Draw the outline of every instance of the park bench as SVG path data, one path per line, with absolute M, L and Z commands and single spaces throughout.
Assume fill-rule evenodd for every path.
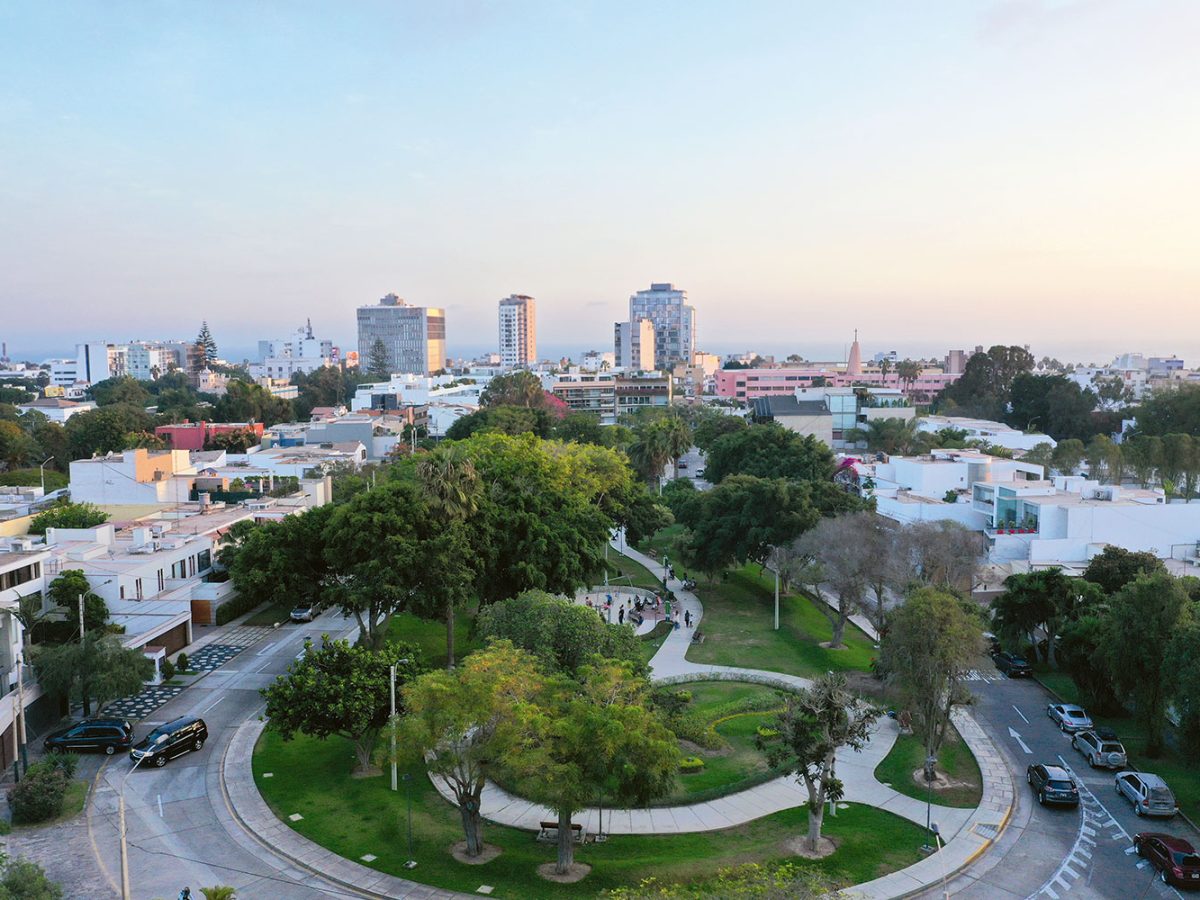
M 702 644 L 705 639 L 704 633 L 697 629 L 692 636 L 692 643 Z
M 556 841 L 558 836 L 558 821 L 540 821 L 540 829 L 536 839 L 539 841 Z M 582 824 L 572 823 L 570 827 L 573 833 L 573 838 L 576 843 L 583 843 L 585 836 Z

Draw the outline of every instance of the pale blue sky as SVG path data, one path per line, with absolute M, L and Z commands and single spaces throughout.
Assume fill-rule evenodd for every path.
M 26 2 L 0 5 L 0 339 L 41 352 L 89 338 L 192 336 L 205 317 L 222 345 L 244 347 L 311 317 L 319 332 L 349 343 L 355 307 L 393 290 L 415 303 L 447 306 L 451 354 L 494 344 L 496 300 L 515 291 L 537 296 L 542 346 L 606 346 L 631 292 L 661 279 L 686 287 L 698 309 L 701 346 L 827 353 L 857 324 L 868 350 L 1021 341 L 1038 351 L 1098 358 L 1121 348 L 1200 355 L 1200 2 L 1142 2 L 574 3 Z

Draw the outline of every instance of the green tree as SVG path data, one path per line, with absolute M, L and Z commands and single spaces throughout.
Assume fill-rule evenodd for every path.
M 656 421 L 636 432 L 636 436 L 628 451 L 630 461 L 636 471 L 645 479 L 653 482 L 660 492 L 662 485 L 662 475 L 667 462 L 672 459 L 671 435 Z
M 136 693 L 153 675 L 154 665 L 139 649 L 131 650 L 124 648 L 116 636 L 90 631 L 81 642 L 57 645 L 41 645 L 31 649 L 31 660 L 43 689 L 55 696 L 81 702 L 84 716 L 90 716 L 92 700 L 100 707 L 109 700 Z
M 1170 696 L 1171 673 L 1167 668 L 1168 655 L 1164 652 L 1177 633 L 1190 627 L 1194 620 L 1189 593 L 1180 580 L 1165 573 L 1141 575 L 1112 596 L 1106 621 L 1107 629 L 1105 652 L 1117 691 L 1133 699 L 1135 713 L 1147 730 L 1147 755 L 1154 756 L 1161 752 L 1167 703 Z
M 82 571 L 77 569 L 66 569 L 48 585 L 47 594 L 56 605 L 62 608 L 68 621 L 78 623 L 79 613 L 79 597 L 83 595 L 84 603 L 83 615 L 85 633 L 103 629 L 108 620 L 109 612 L 105 601 L 91 590 L 90 584 Z
M 679 478 L 679 465 L 681 457 L 693 446 L 692 428 L 680 417 L 673 417 L 664 421 L 662 428 L 664 432 L 664 444 L 673 466 L 673 474 L 675 478 Z
M 1096 608 L 1102 597 L 1102 591 L 1091 582 L 1067 576 L 1061 568 L 1054 567 L 1047 569 L 1015 574 L 1005 580 L 1005 592 L 993 600 L 993 613 L 996 632 L 1011 643 L 1015 643 L 1022 637 L 1028 637 L 1036 655 L 1038 651 L 1037 630 L 1042 630 L 1048 637 L 1057 635 L 1067 623 Z M 1050 667 L 1057 669 L 1056 640 L 1047 639 L 1045 658 Z
M 366 373 L 373 382 L 389 381 L 391 368 L 387 348 L 382 339 L 376 338 L 369 350 L 366 369 Z
M 212 336 L 206 321 L 203 321 L 194 345 L 196 350 L 198 368 L 202 370 L 208 367 L 209 363 L 216 359 L 217 353 L 217 345 Z
M 814 853 L 820 844 L 825 804 L 841 800 L 845 786 L 834 774 L 835 753 L 846 746 L 859 753 L 869 742 L 878 711 L 853 694 L 844 675 L 832 672 L 816 679 L 811 687 L 791 696 L 775 727 L 779 732 L 779 740 L 766 747 L 768 759 L 772 767 L 784 766 L 807 789 L 808 827 L 806 846 Z
M 923 741 L 927 757 L 937 755 L 947 735 L 954 706 L 970 703 L 971 696 L 966 684 L 967 675 L 977 664 L 983 653 L 982 629 L 978 618 L 965 612 L 961 601 L 952 595 L 932 588 L 921 588 L 911 593 L 895 612 L 882 646 L 882 666 L 899 684 L 906 707 L 914 713 L 914 726 Z
M 1051 457 L 1054 469 L 1062 475 L 1071 475 L 1075 473 L 1087 454 L 1084 444 L 1080 440 L 1072 438 L 1059 442 L 1054 449 Z
M 725 434 L 745 430 L 750 426 L 743 416 L 727 414 L 715 408 L 706 406 L 698 408 L 703 411 L 698 414 L 694 429 L 694 443 L 706 453 L 710 452 L 717 439 Z
M 1036 375 L 1026 371 L 1016 375 L 1012 381 L 1010 399 L 1011 408 L 1005 420 L 1014 427 L 1031 431 L 1037 429 L 1057 440 L 1072 438 L 1088 440 L 1097 432 L 1091 415 L 1097 404 L 1097 395 L 1089 389 L 1084 389 L 1064 375 Z
M 1152 553 L 1145 551 L 1132 551 L 1116 546 L 1106 546 L 1100 554 L 1092 558 L 1082 575 L 1085 580 L 1097 585 L 1106 594 L 1114 594 L 1142 575 L 1162 573 L 1166 571 L 1162 561 Z
M 1019 374 L 1034 369 L 1035 361 L 1031 354 L 1021 346 L 992 346 L 986 353 L 975 353 L 967 362 L 962 376 L 942 391 L 938 398 L 939 411 L 952 403 L 958 414 L 976 416 L 987 419 L 1002 420 L 1005 416 L 1010 399 L 1013 381 Z
M 98 406 L 106 406 L 119 403 L 139 407 L 145 407 L 151 403 L 151 394 L 137 379 L 126 375 L 107 379 L 96 383 L 89 388 L 89 393 Z
M 60 885 L 50 880 L 40 866 L 31 860 L 21 859 L 10 860 L 0 853 L 0 863 L 3 867 L 3 872 L 0 876 L 0 900 L 62 900 L 64 895 Z
M 545 409 L 514 406 L 497 406 L 482 409 L 457 419 L 447 431 L 445 437 L 449 440 L 464 440 L 476 433 L 487 432 L 515 435 L 531 433 L 541 438 L 549 437 L 553 429 L 552 417 Z
M 261 443 L 261 439 L 254 428 L 247 427 L 215 433 L 205 441 L 204 450 L 223 450 L 230 453 L 240 454 L 246 452 L 248 448 L 257 446 Z
M 37 462 L 40 450 L 38 443 L 17 424 L 9 421 L 0 421 L 0 468 L 16 469 Z
M 142 408 L 120 403 L 71 416 L 65 426 L 70 459 L 84 459 L 110 452 L 119 453 L 127 448 L 127 435 L 153 432 L 154 421 Z
M 482 789 L 497 767 L 517 748 L 522 734 L 520 727 L 522 706 L 542 688 L 542 678 L 532 657 L 502 641 L 467 657 L 458 669 L 436 671 L 424 674 L 403 688 L 405 715 L 389 726 L 395 728 L 397 757 L 408 763 L 423 763 L 432 777 L 441 777 L 453 793 L 460 812 L 468 857 L 477 857 L 483 850 L 481 803 Z
M 591 608 L 539 591 L 527 591 L 513 598 L 489 605 L 480 611 L 476 626 L 477 632 L 482 639 L 505 641 L 537 658 L 547 671 L 575 675 L 595 654 L 627 663 L 635 671 L 645 671 L 639 642 L 630 628 L 601 621 Z
M 44 535 L 48 528 L 82 529 L 89 528 L 102 524 L 110 517 L 97 507 L 89 503 L 80 503 L 60 502 L 35 516 L 29 526 L 29 534 Z
M 262 422 L 266 427 L 281 422 L 291 421 L 294 417 L 291 401 L 273 395 L 260 385 L 234 378 L 227 385 L 226 392 L 217 402 L 212 415 L 213 421 L 226 423 L 233 422 Z
M 557 875 L 569 872 L 574 860 L 573 834 L 570 827 L 572 816 L 602 794 L 613 805 L 642 806 L 672 790 L 680 755 L 676 738 L 646 705 L 646 682 L 621 664 L 601 660 L 580 669 L 578 682 L 564 676 L 548 679 L 542 693 L 527 707 L 523 727 L 527 736 L 508 764 L 521 783 L 523 794 L 558 811 Z
M 1193 763 L 1200 761 L 1200 620 L 1193 605 L 1184 625 L 1172 635 L 1164 656 L 1164 669 L 1169 679 L 1168 690 L 1180 717 L 1180 729 L 1178 745 L 1186 757 Z
M 813 435 L 800 436 L 776 424 L 752 425 L 744 430 L 723 435 L 715 441 L 708 456 L 706 467 L 706 479 L 715 484 L 733 474 L 751 475 L 762 478 L 782 478 L 821 481 L 830 480 L 834 470 L 833 456 L 830 448 Z
M 376 649 L 351 645 L 343 640 L 331 641 L 324 637 L 321 647 L 310 647 L 307 653 L 263 691 L 269 728 L 288 741 L 298 732 L 322 740 L 330 736 L 340 736 L 353 743 L 358 772 L 369 771 L 376 739 L 390 717 L 390 667 L 396 665 L 398 686 L 404 686 L 422 673 L 419 647 L 409 644 L 397 643 Z
M 1122 444 L 1127 464 L 1141 488 L 1149 488 L 1154 482 L 1163 458 L 1163 440 L 1156 436 L 1139 435 L 1125 439 Z
M 929 448 L 931 435 L 918 429 L 918 419 L 885 418 L 887 419 L 874 419 L 866 423 L 864 428 L 851 429 L 847 436 L 847 440 L 864 441 L 869 449 L 881 451 L 888 454 L 908 454 L 924 452 Z
M 274 522 L 254 523 L 235 523 L 218 553 L 218 561 L 230 571 L 231 578 L 239 594 L 256 597 L 275 603 L 307 603 L 327 605 L 326 586 L 335 579 L 335 570 L 327 563 L 324 553 L 326 544 L 325 529 L 337 507 L 328 504 Z
M 1067 623 L 1061 631 L 1060 656 L 1067 671 L 1089 705 L 1109 713 L 1119 712 L 1120 706 L 1113 683 L 1113 677 L 1105 655 L 1105 647 L 1107 640 L 1107 625 L 1104 617 L 1105 609 L 1101 607 Z
M 492 378 L 480 396 L 481 407 L 512 406 L 531 408 L 539 408 L 545 406 L 546 400 L 541 380 L 531 372 L 521 370 Z
M 1137 412 L 1138 427 L 1142 434 L 1162 436 L 1173 434 L 1200 435 L 1200 385 L 1182 384 L 1177 387 L 1158 390 L 1154 392 L 1143 401 Z

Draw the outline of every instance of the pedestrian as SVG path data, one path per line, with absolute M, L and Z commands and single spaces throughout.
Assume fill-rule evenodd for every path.
M 678 609 L 675 609 L 673 617 L 673 630 L 679 630 L 680 626 L 679 614 Z
M 623 625 L 625 617 L 625 609 L 623 605 L 619 611 L 619 624 Z
M 691 629 L 691 615 L 690 610 L 685 610 L 684 617 L 685 627 Z
M 603 622 L 605 621 L 605 617 L 604 610 L 598 607 L 596 610 L 599 616 L 600 621 Z

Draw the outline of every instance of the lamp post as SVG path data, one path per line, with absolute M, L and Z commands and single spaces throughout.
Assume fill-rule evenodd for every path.
M 398 790 L 397 777 L 396 739 L 395 730 L 396 706 L 396 675 L 397 665 L 407 664 L 411 661 L 407 658 L 402 658 L 390 667 L 390 731 L 391 788 L 394 792 Z M 410 776 L 406 774 L 405 777 L 406 783 Z
M 403 775 L 406 791 L 407 819 L 407 833 L 408 859 L 404 864 L 405 869 L 412 869 L 416 867 L 417 863 L 413 855 L 411 790 L 412 774 L 407 772 Z
M 935 847 L 930 845 L 928 838 L 928 834 L 937 834 L 936 828 L 931 823 L 932 786 L 937 758 L 934 754 L 929 754 L 924 761 L 924 774 L 927 784 L 927 836 L 925 844 L 921 848 L 924 853 L 934 852 Z
M 54 456 L 50 456 L 40 464 L 39 467 L 41 487 L 44 497 L 45 493 L 44 466 L 54 459 Z

